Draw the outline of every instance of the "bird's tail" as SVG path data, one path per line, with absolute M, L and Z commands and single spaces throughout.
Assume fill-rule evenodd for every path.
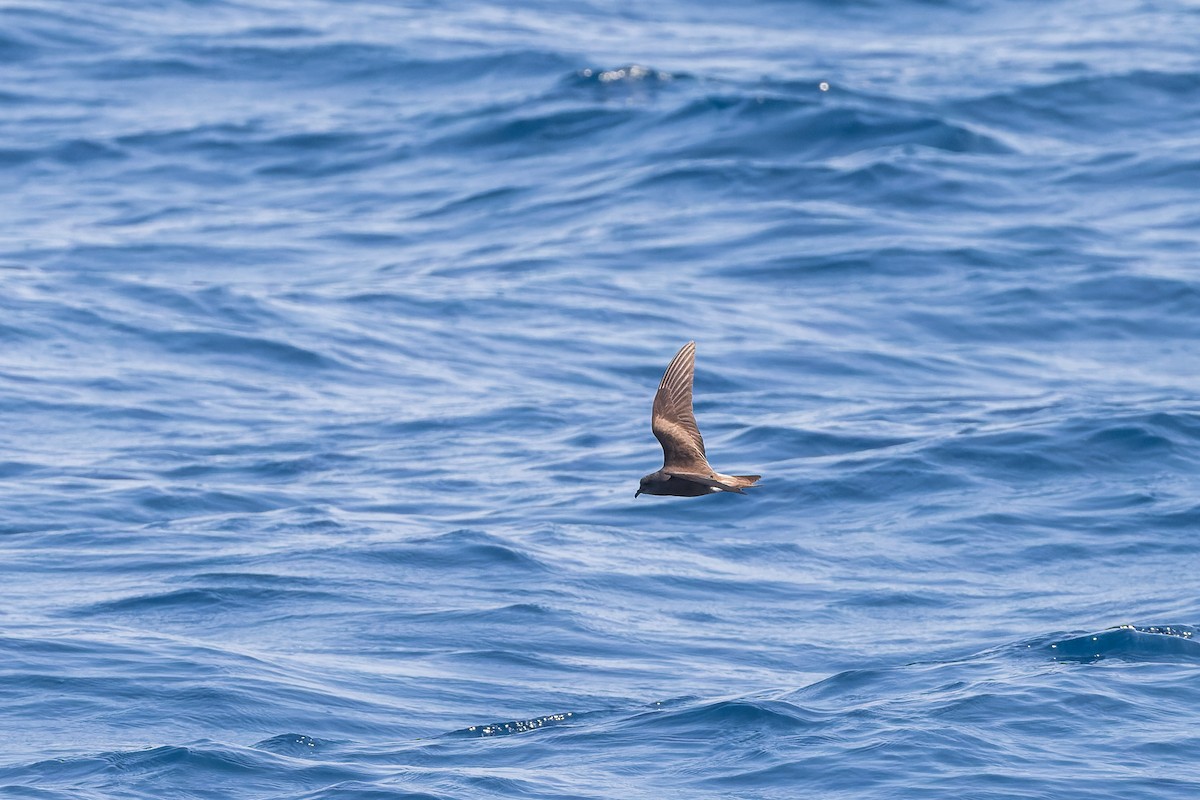
M 750 486 L 756 483 L 762 477 L 759 475 L 738 475 L 736 476 L 730 476 L 736 480 L 736 485 L 739 489 Z

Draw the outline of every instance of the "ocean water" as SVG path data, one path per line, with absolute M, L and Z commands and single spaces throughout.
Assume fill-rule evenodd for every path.
M 388 798 L 1197 798 L 1200 781 L 1200 5 L 1183 0 L 956 0 L 612 3 L 233 0 L 64 3 L 12 0 L 0 13 L 0 797 L 51 800 L 106 798 L 369 800 Z M 673 352 L 697 340 L 696 413 L 716 469 L 765 476 L 747 496 L 633 499 L 639 477 L 662 464 L 649 424 L 650 399 Z

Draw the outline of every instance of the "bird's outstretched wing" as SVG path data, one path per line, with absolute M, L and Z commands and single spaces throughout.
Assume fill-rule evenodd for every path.
M 652 430 L 664 450 L 664 470 L 709 475 L 712 471 L 707 462 L 703 441 L 694 416 L 692 396 L 694 371 L 695 343 L 690 341 L 680 349 L 668 366 L 654 399 L 652 411 Z

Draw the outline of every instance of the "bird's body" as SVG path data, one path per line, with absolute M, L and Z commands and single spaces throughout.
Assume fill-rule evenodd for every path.
M 695 420 L 692 401 L 694 370 L 695 342 L 689 342 L 682 347 L 669 364 L 655 396 L 652 411 L 652 431 L 664 449 L 664 464 L 662 469 L 643 477 L 635 497 L 641 494 L 693 497 L 719 492 L 744 493 L 743 489 L 759 480 L 759 475 L 734 476 L 718 473 L 708 464 L 702 438 Z

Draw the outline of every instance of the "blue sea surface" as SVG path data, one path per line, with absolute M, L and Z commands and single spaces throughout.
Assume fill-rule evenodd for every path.
M 1190 0 L 968 0 L 684 2 L 154 0 L 140 3 L 11 0 L 0 16 L 0 797 L 36 800 L 352 800 L 474 798 L 1197 799 L 1200 785 L 1200 5 Z M 765 476 L 747 495 L 634 499 L 639 477 L 662 464 L 648 416 L 664 366 L 688 339 L 697 341 L 696 412 L 715 469 Z

